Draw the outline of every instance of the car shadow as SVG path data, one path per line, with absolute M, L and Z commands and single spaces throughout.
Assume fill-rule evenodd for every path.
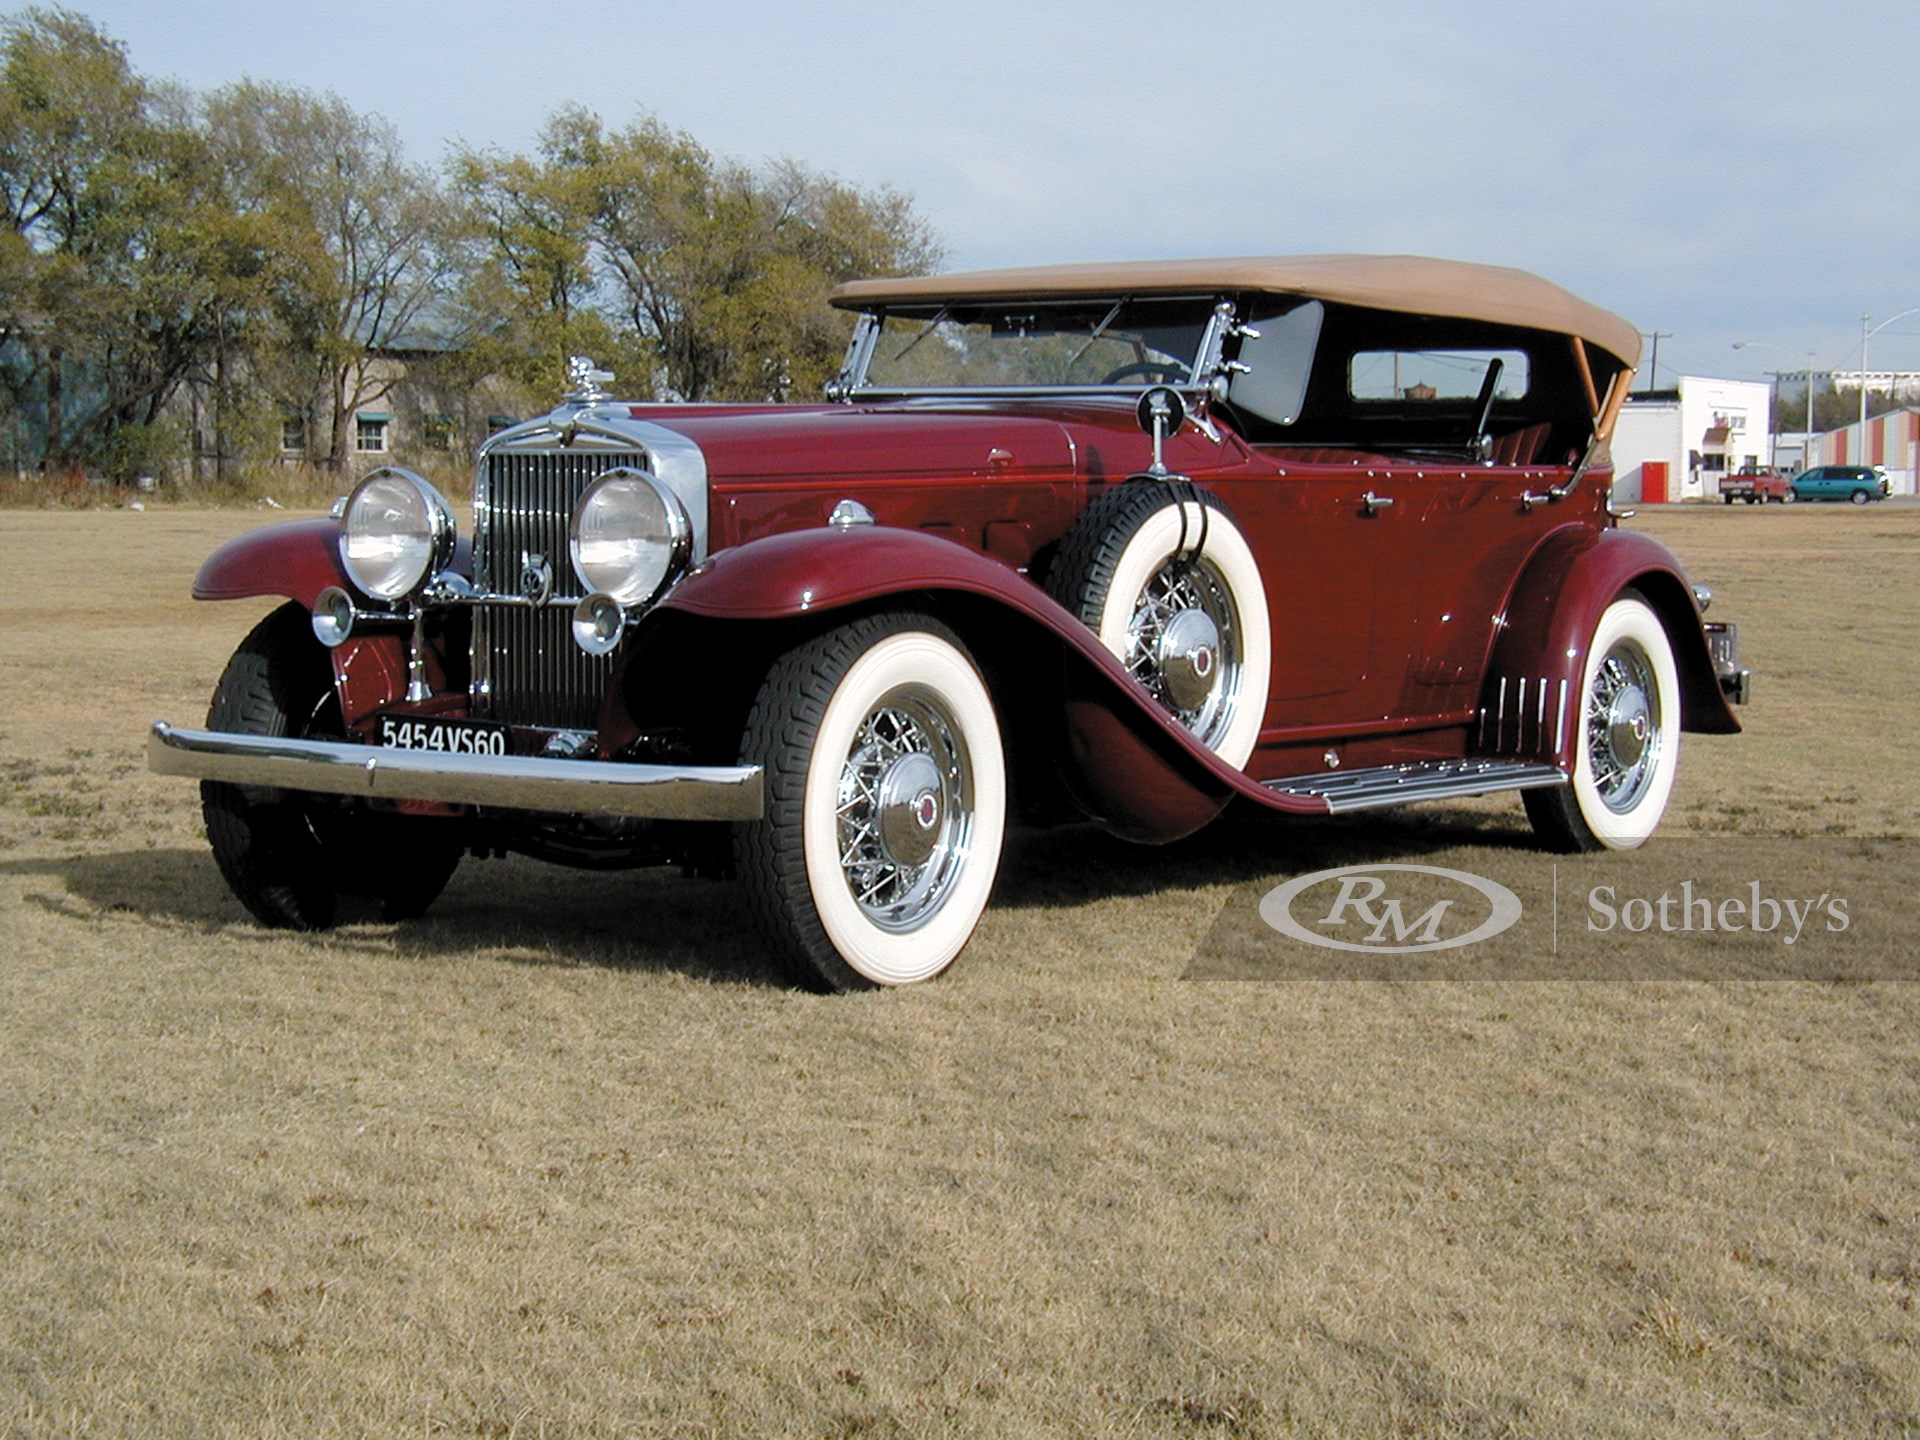
M 1458 848 L 1536 850 L 1539 845 L 1516 804 L 1512 813 L 1433 807 L 1412 807 L 1336 817 L 1291 818 L 1236 807 L 1193 836 L 1164 846 L 1143 846 L 1118 839 L 1089 824 L 1017 833 L 1011 838 L 994 896 L 996 906 L 1021 908 L 1085 904 L 1109 896 L 1140 896 L 1212 886 L 1245 884 L 1346 865 L 1413 861 Z
M 513 857 L 464 863 L 427 917 L 390 923 L 363 912 L 322 936 L 280 932 L 289 943 L 428 958 L 472 952 L 527 966 L 585 966 L 678 973 L 704 980 L 790 988 L 793 979 L 758 936 L 732 883 L 683 878 L 676 869 L 585 872 Z M 1342 865 L 1413 860 L 1456 848 L 1533 849 L 1536 844 L 1520 815 L 1426 807 L 1356 816 L 1294 820 L 1234 809 L 1194 836 L 1162 847 L 1128 844 L 1087 823 L 1011 833 L 992 900 L 995 909 L 1039 909 L 1253 882 Z M 83 922 L 112 912 L 195 933 L 264 935 L 229 892 L 207 849 L 158 848 L 0 861 L 0 875 L 58 882 L 23 896 L 23 903 Z
M 341 925 L 320 935 L 273 931 L 287 943 L 426 958 L 473 952 L 527 966 L 582 966 L 674 972 L 698 979 L 791 988 L 791 977 L 754 932 L 730 885 L 704 880 L 686 881 L 674 870 L 587 872 L 513 858 L 464 862 L 433 909 L 417 921 L 385 922 L 366 909 L 344 912 Z M 22 903 L 77 920 L 94 920 L 103 912 L 130 915 L 155 926 L 211 935 L 267 935 L 230 894 L 207 849 L 173 848 L 0 861 L 0 874 L 55 882 L 26 894 Z

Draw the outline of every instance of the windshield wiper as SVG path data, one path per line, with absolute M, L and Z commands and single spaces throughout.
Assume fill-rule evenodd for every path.
M 1127 302 L 1127 298 L 1123 298 L 1115 303 L 1107 314 L 1094 329 L 1080 348 L 1070 357 L 1061 371 L 1063 375 L 1070 373 L 1072 369 L 1100 338 L 1121 312 Z
M 943 306 L 927 324 L 923 330 L 911 338 L 890 360 L 889 364 L 896 364 L 904 358 L 942 323 L 947 319 L 950 307 Z

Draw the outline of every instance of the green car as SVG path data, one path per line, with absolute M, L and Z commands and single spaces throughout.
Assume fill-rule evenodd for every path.
M 1792 498 L 1799 501 L 1828 500 L 1845 500 L 1858 505 L 1885 498 L 1890 491 L 1890 482 L 1879 468 L 1855 465 L 1829 465 L 1810 468 L 1793 477 L 1791 484 Z

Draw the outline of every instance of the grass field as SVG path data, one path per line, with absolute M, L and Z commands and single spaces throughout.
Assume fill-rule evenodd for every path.
M 185 589 L 200 556 L 259 515 L 156 507 L 141 513 L 0 511 L 0 1434 L 11 1436 L 1920 1436 L 1920 987 L 1907 983 L 1472 980 L 1227 983 L 1182 978 L 1229 895 L 1330 863 L 1414 858 L 1500 876 L 1538 863 L 1511 797 L 1316 826 L 1232 818 L 1185 845 L 1147 852 L 1078 829 L 1020 838 L 976 942 L 945 979 L 903 992 L 822 999 L 780 983 L 723 884 L 470 862 L 427 920 L 294 937 L 255 929 L 225 892 L 200 835 L 193 787 L 147 776 L 139 754 L 146 719 L 198 720 L 226 654 L 264 606 L 194 606 Z M 1920 703 L 1920 507 L 1673 510 L 1633 521 L 1673 545 L 1743 628 L 1759 683 L 1742 738 L 1689 737 L 1668 830 L 1678 835 L 1913 835 L 1920 788 L 1908 738 Z

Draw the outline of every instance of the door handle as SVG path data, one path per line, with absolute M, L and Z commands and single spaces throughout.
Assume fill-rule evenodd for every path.
M 1391 507 L 1395 502 L 1394 498 L 1377 495 L 1369 488 L 1362 497 L 1362 514 L 1369 516 L 1373 515 L 1380 511 Z

